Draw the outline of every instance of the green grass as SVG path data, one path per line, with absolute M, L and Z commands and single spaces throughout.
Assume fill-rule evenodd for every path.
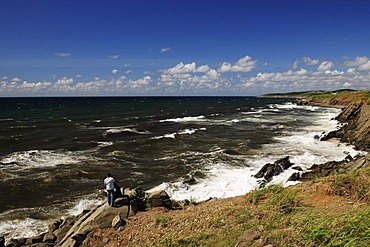
M 308 247 L 319 246 L 345 247 L 369 246 L 370 240 L 370 207 L 363 206 L 359 209 L 354 208 L 346 213 L 342 212 L 337 212 L 336 208 L 330 208 L 326 211 L 322 209 L 309 206 L 302 206 L 301 202 L 304 198 L 303 187 L 293 187 L 285 188 L 279 185 L 273 185 L 261 189 L 252 191 L 245 196 L 245 207 L 232 208 L 207 222 L 198 222 L 202 224 L 208 224 L 208 228 L 216 231 L 190 234 L 186 236 L 179 236 L 165 237 L 158 241 L 156 246 L 187 246 L 191 247 L 195 246 L 214 247 L 235 246 L 240 236 L 251 229 L 259 229 L 260 237 L 247 245 L 252 247 L 269 245 L 276 246 L 304 246 Z M 324 183 L 332 189 L 334 193 L 347 199 L 367 206 L 370 202 L 369 190 L 370 186 L 370 167 L 364 167 L 356 171 L 345 174 L 338 174 L 311 182 L 315 183 Z M 168 227 L 171 219 L 164 215 L 158 214 L 153 218 L 158 226 Z

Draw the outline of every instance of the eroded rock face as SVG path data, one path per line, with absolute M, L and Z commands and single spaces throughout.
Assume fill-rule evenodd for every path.
M 357 149 L 361 150 L 370 151 L 370 104 L 360 103 L 358 104 L 352 103 L 345 108 L 337 117 L 336 119 L 341 122 L 346 124 L 342 127 L 343 135 L 341 138 L 341 142 L 347 142 L 354 145 Z

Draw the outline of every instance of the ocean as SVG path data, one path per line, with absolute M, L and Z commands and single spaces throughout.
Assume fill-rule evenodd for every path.
M 305 170 L 312 165 L 332 160 L 340 160 L 349 154 L 355 156 L 358 152 L 351 146 L 333 141 L 320 142 L 315 136 L 339 128 L 334 118 L 341 110 L 330 108 L 295 105 L 293 99 L 246 97 L 95 97 L 51 98 L 0 98 L 0 234 L 8 238 L 33 236 L 45 231 L 49 223 L 66 216 L 78 214 L 105 201 L 103 180 L 109 171 L 121 187 L 140 187 L 149 192 L 164 189 L 175 200 L 189 199 L 199 201 L 212 197 L 225 198 L 244 194 L 260 186 L 253 176 L 265 164 L 290 155 L 291 162 Z M 270 182 L 290 185 L 285 181 L 295 170 L 289 168 Z

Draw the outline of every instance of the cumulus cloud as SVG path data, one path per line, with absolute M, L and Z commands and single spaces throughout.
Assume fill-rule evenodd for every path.
M 196 73 L 206 73 L 210 71 L 212 69 L 207 65 L 203 65 L 198 67 L 193 71 Z
M 290 67 L 290 69 L 294 69 L 293 70 L 298 68 L 299 62 L 297 59 Z
M 357 57 L 353 60 L 348 60 L 344 62 L 344 66 L 349 67 L 355 67 L 360 66 L 367 63 L 368 61 L 369 63 L 369 58 L 365 56 L 363 57 Z
M 67 57 L 71 56 L 72 54 L 68 52 L 58 52 L 54 53 L 56 56 L 64 58 Z
M 252 59 L 250 56 L 246 56 L 244 57 L 239 59 L 235 64 L 231 64 L 227 62 L 222 63 L 222 64 L 218 70 L 218 72 L 222 73 L 231 72 L 249 72 L 255 70 L 257 66 L 257 61 Z
M 52 81 L 38 81 L 32 82 L 15 77 L 2 77 L 0 81 L 0 96 L 21 95 L 106 95 L 158 95 L 162 94 L 173 95 L 207 95 L 214 94 L 221 95 L 225 94 L 230 95 L 236 94 L 253 95 L 269 92 L 284 92 L 314 90 L 333 90 L 342 88 L 365 89 L 370 88 L 370 67 L 369 60 L 365 57 L 358 57 L 345 63 L 335 63 L 336 67 L 334 70 L 334 62 L 328 60 L 317 63 L 317 68 L 308 66 L 300 69 L 298 62 L 307 65 L 317 62 L 309 58 L 293 61 L 293 68 L 283 72 L 259 71 L 247 75 L 242 73 L 230 76 L 224 73 L 228 71 L 247 71 L 256 67 L 256 62 L 249 57 L 243 57 L 234 64 L 223 64 L 218 68 L 212 68 L 206 64 L 199 66 L 194 62 L 188 63 L 179 63 L 173 67 L 157 71 L 143 72 L 143 77 L 133 78 L 137 73 L 131 74 L 131 69 L 124 72 L 127 77 L 121 75 L 107 78 L 96 77 L 92 80 L 84 79 L 79 76 L 67 77 L 53 77 Z
M 56 83 L 54 84 L 59 85 L 69 85 L 73 83 L 74 81 L 74 79 L 72 78 L 63 77 L 62 79 L 58 79 Z
M 23 80 L 17 77 L 15 77 L 10 80 L 14 82 L 19 82 Z
M 368 61 L 365 63 L 360 65 L 358 68 L 359 71 L 370 71 L 370 61 Z
M 164 47 L 166 48 L 161 48 L 161 50 L 159 50 L 163 53 L 168 52 L 172 49 L 168 47 Z
M 118 72 L 118 70 L 116 69 L 114 69 L 110 72 L 113 74 L 117 74 Z
M 303 57 L 302 60 L 304 64 L 310 66 L 317 65 L 319 64 L 319 60 L 317 59 L 312 59 L 309 57 Z
M 177 74 L 188 73 L 192 72 L 196 69 L 196 65 L 195 62 L 193 62 L 189 64 L 185 64 L 181 62 L 180 63 L 175 66 L 175 67 L 164 70 L 164 73 L 167 74 Z
M 331 61 L 325 61 L 323 62 L 318 66 L 317 71 L 322 72 L 327 71 L 325 70 L 330 70 L 334 65 L 335 64 Z

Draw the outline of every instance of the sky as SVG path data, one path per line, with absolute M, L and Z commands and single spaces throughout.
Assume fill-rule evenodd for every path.
M 185 0 L 0 0 L 0 97 L 67 96 L 253 96 L 262 94 L 314 90 L 333 90 L 347 88 L 363 90 L 370 90 L 370 0 Z

